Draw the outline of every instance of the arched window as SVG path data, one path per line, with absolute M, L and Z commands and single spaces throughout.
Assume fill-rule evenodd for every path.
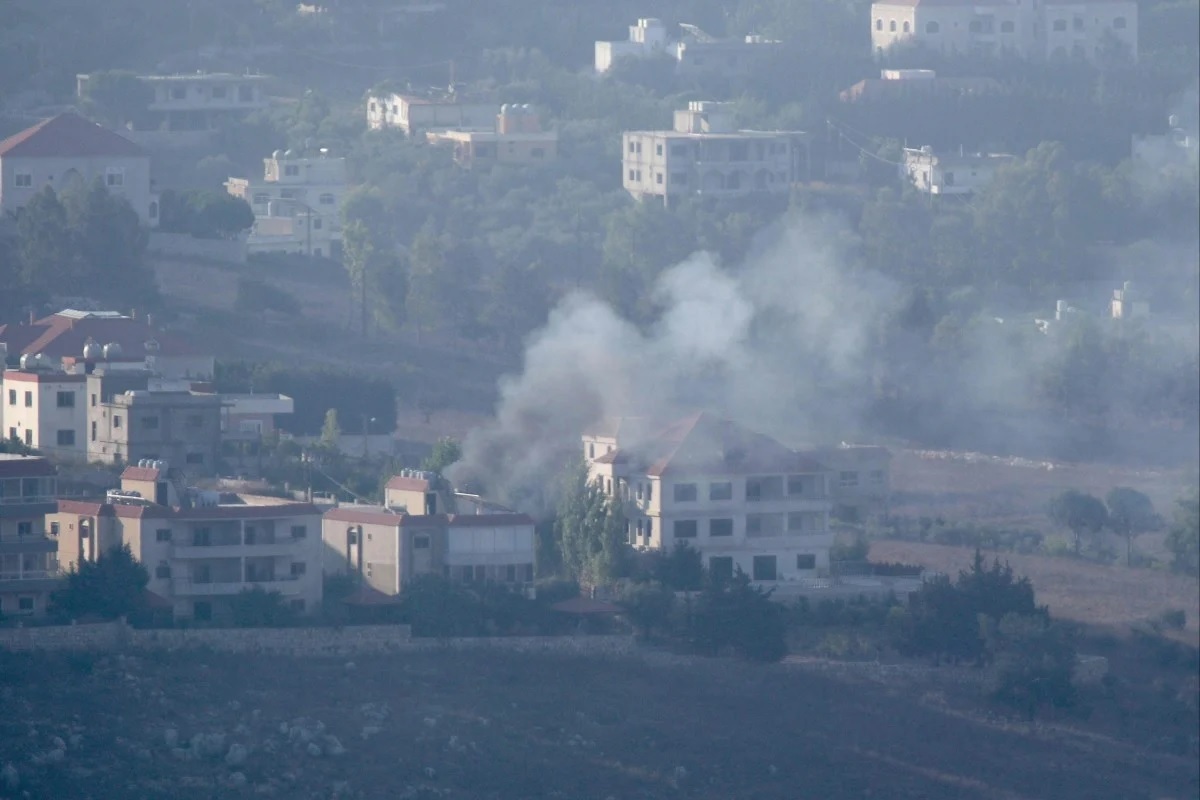
M 1117 29 L 1125 29 L 1127 26 L 1127 19 L 1124 17 L 1118 17 L 1113 20 L 1112 28 Z
M 910 23 L 906 20 L 903 24 L 902 28 L 904 33 L 910 33 Z
M 897 24 L 895 20 L 891 20 L 889 23 L 889 31 L 894 33 L 897 29 Z
M 1010 34 L 1015 31 L 1015 24 L 1011 21 L 1006 21 L 1001 23 L 1001 33 Z
M 883 30 L 883 22 L 882 18 L 877 18 L 875 22 L 875 28 L 878 32 Z
M 1067 30 L 1067 23 L 1065 19 L 1058 19 L 1053 22 L 1053 30 L 1057 32 L 1063 32 Z
M 926 24 L 925 29 L 926 34 L 935 34 L 939 33 L 940 29 L 939 23 L 935 21 L 931 21 Z

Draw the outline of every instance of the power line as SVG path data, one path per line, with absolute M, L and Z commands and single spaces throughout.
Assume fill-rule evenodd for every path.
M 891 161 L 867 149 L 853 140 L 840 125 L 834 123 L 831 119 L 826 119 L 827 125 L 838 133 L 841 138 L 862 153 L 872 158 L 881 162 L 892 166 L 901 167 L 905 166 L 904 162 Z

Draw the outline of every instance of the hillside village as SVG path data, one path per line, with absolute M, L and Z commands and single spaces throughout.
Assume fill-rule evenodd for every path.
M 169 797 L 408 798 L 1191 797 L 1200 783 L 1200 486 L 1200 99 L 1200 5 L 1193 0 L 1049 2 L 930 0 L 385 1 L 74 4 L 65 0 L 13 0 L 0 29 L 0 709 L 0 798 Z

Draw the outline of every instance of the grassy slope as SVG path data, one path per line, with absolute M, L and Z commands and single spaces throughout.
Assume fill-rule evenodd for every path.
M 0 656 L 0 759 L 17 763 L 32 798 L 100 798 L 331 797 L 333 783 L 349 780 L 354 798 L 449 797 L 467 798 L 824 798 L 1088 798 L 1182 798 L 1196 795 L 1198 766 L 1191 759 L 1145 754 L 1102 738 L 1046 729 L 1030 732 L 976 719 L 921 700 L 921 688 L 901 680 L 885 687 L 793 667 L 761 667 L 706 661 L 651 665 L 639 659 L 592 659 L 488 653 L 432 653 L 357 660 L 357 669 L 347 670 L 341 661 L 202 655 L 145 658 L 119 664 L 108 658 L 87 675 L 61 657 Z M 242 789 L 221 785 L 231 769 L 220 762 L 179 761 L 163 745 L 162 730 L 177 727 L 183 740 L 198 732 L 222 731 L 251 748 Z M 339 758 L 313 758 L 284 744 L 275 755 L 263 750 L 267 739 L 279 740 L 279 723 L 302 716 L 322 720 L 350 751 Z M 29 754 L 47 749 L 51 736 L 69 737 L 72 722 L 83 725 L 83 743 L 59 767 L 30 767 Z M 378 735 L 363 741 L 360 706 L 387 701 L 392 711 Z

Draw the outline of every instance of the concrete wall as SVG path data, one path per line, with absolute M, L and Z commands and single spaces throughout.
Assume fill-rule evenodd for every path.
M 0 629 L 0 648 L 15 651 L 56 651 L 141 649 L 168 652 L 192 649 L 210 649 L 222 652 L 245 653 L 272 653 L 299 656 L 336 656 L 409 652 L 434 649 L 498 649 L 513 652 L 536 652 L 614 654 L 629 652 L 633 649 L 633 639 L 627 636 L 533 637 L 509 637 L 412 640 L 409 626 L 399 625 L 334 628 L 139 630 L 115 622 L 95 625 Z
M 197 238 L 185 233 L 172 233 L 152 232 L 149 237 L 148 252 L 165 256 L 194 258 L 225 263 L 243 264 L 246 260 L 246 243 L 244 237 L 234 240 Z

